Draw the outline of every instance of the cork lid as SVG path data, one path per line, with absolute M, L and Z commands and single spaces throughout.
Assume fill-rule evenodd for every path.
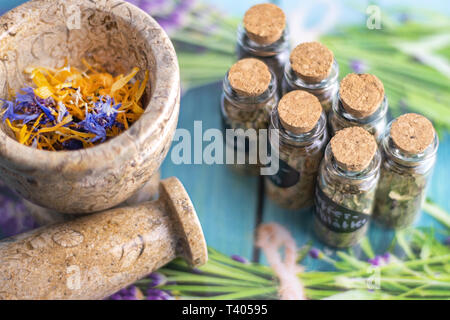
M 240 60 L 231 67 L 228 74 L 228 79 L 231 86 L 237 93 L 244 96 L 255 97 L 260 95 L 268 89 L 271 79 L 271 74 L 267 65 L 260 60 L 252 58 L 248 58 Z
M 330 141 L 332 153 L 339 166 L 346 170 L 357 172 L 366 168 L 371 162 L 377 150 L 377 145 L 375 137 L 361 127 L 350 127 L 339 131 L 336 134 Z
M 383 84 L 376 76 L 369 74 L 358 74 L 352 73 L 345 76 L 341 82 L 339 94 L 343 106 L 346 111 L 356 117 L 363 118 L 369 116 L 375 112 L 383 101 L 385 93 Z
M 285 129 L 295 134 L 299 134 L 309 132 L 314 128 L 318 121 L 322 112 L 322 107 L 320 102 L 317 97 L 305 91 L 297 90 L 288 93 L 281 99 L 278 105 L 278 111 L 280 122 Z
M 332 51 L 322 44 L 318 42 L 306 42 L 299 45 L 291 52 L 290 59 L 291 66 L 294 72 L 302 79 L 307 82 L 314 83 L 320 82 L 328 77 L 331 71 L 334 59 Z
M 286 18 L 284 12 L 276 5 L 266 3 L 268 4 L 259 4 L 252 7 L 246 12 L 243 20 L 243 24 L 249 38 L 260 45 L 269 45 L 279 40 L 286 26 Z
M 423 152 L 433 141 L 435 137 L 435 131 L 433 125 L 428 119 L 421 115 L 412 113 L 408 113 L 401 116 L 394 121 L 391 127 L 390 134 L 395 145 L 404 152 L 412 154 L 418 154 Z

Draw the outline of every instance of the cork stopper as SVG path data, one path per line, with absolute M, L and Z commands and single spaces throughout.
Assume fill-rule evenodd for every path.
M 342 104 L 345 110 L 352 115 L 359 118 L 363 118 L 371 115 L 378 109 L 384 98 L 385 93 L 383 84 L 376 76 L 369 74 L 358 74 L 352 73 L 345 76 L 340 85 L 340 89 L 339 93 Z
M 364 170 L 371 162 L 377 150 L 377 144 L 375 138 L 367 131 L 360 127 L 351 127 L 338 131 L 336 134 L 330 141 L 332 153 L 339 166 L 346 170 L 355 172 Z
M 305 81 L 311 83 L 317 83 L 327 78 L 331 71 L 334 59 L 332 51 L 322 44 L 318 42 L 306 42 L 299 45 L 291 52 L 290 59 L 291 66 L 296 75 Z
M 433 125 L 428 119 L 421 115 L 412 113 L 408 113 L 401 116 L 394 121 L 391 127 L 390 134 L 393 141 L 396 146 L 403 151 L 410 154 L 418 154 L 423 152 L 433 141 L 435 137 L 435 131 Z
M 255 97 L 260 95 L 268 89 L 271 79 L 271 74 L 267 65 L 260 60 L 252 58 L 248 58 L 240 60 L 231 67 L 228 74 L 228 79 L 231 86 L 237 93 L 244 96 Z
M 308 132 L 314 128 L 318 121 L 322 112 L 322 107 L 320 102 L 317 97 L 305 91 L 299 90 L 290 92 L 283 96 L 278 105 L 278 111 L 280 122 L 285 129 L 295 134 L 300 134 Z
M 269 45 L 279 40 L 286 26 L 286 18 L 284 12 L 276 5 L 266 3 L 268 4 L 259 4 L 252 7 L 246 12 L 243 20 L 243 24 L 249 38 L 253 41 L 261 45 Z

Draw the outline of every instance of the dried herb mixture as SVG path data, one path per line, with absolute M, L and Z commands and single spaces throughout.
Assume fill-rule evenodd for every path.
M 91 147 L 120 134 L 139 118 L 144 111 L 141 100 L 145 90 L 149 75 L 147 71 L 142 82 L 136 80 L 132 82 L 140 68 L 135 68 L 127 75 L 114 76 L 102 70 L 97 70 L 82 59 L 87 71 L 82 71 L 68 65 L 56 69 L 40 67 L 29 67 L 25 71 L 31 78 L 36 88 L 26 87 L 15 93 L 10 93 L 10 100 L 3 100 L 3 121 L 13 132 L 18 142 L 25 145 L 44 150 L 73 150 Z

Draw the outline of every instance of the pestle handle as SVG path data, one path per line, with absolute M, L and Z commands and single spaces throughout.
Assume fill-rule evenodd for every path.
M 83 217 L 70 221 L 45 227 L 0 241 L 0 299 L 101 299 L 106 297 L 163 266 L 178 256 L 183 256 L 192 266 L 198 266 L 206 262 L 207 258 L 206 242 L 194 208 L 186 191 L 179 180 L 175 178 L 170 178 L 160 182 L 160 197 L 157 201 L 149 202 L 138 205 L 118 208 Z

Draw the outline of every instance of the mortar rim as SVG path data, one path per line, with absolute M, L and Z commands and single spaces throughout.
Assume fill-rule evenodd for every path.
M 105 162 L 93 160 L 105 157 L 110 154 L 110 159 L 133 154 L 132 149 L 139 148 L 140 144 L 154 134 L 157 129 L 168 119 L 172 118 L 177 111 L 176 107 L 180 89 L 179 67 L 174 47 L 167 34 L 157 22 L 148 14 L 136 6 L 122 0 L 106 0 L 102 5 L 88 0 L 68 0 L 79 5 L 95 5 L 98 10 L 108 11 L 107 3 L 111 4 L 111 7 L 124 6 L 128 8 L 130 12 L 141 17 L 158 36 L 145 39 L 150 42 L 149 46 L 154 49 L 156 45 L 166 50 L 152 50 L 153 57 L 155 61 L 154 80 L 151 97 L 146 105 L 144 114 L 128 129 L 119 135 L 93 147 L 84 149 L 59 151 L 38 150 L 21 144 L 0 129 L 0 162 L 8 163 L 19 169 L 33 170 L 37 169 L 50 171 L 55 170 L 62 171 L 67 167 L 71 171 L 75 169 L 80 171 L 100 169 L 109 165 Z M 0 25 L 2 25 L 16 13 L 25 9 L 35 7 L 37 2 L 44 11 L 46 3 L 54 3 L 55 0 L 31 0 L 9 11 L 0 17 Z M 4 30 L 0 35 L 0 39 L 7 37 L 9 30 Z M 127 20 L 122 9 L 117 16 Z M 60 4 L 69 2 L 66 0 L 56 0 Z M 134 135 L 133 132 L 141 132 L 141 135 Z M 136 130 L 139 126 L 142 130 Z

